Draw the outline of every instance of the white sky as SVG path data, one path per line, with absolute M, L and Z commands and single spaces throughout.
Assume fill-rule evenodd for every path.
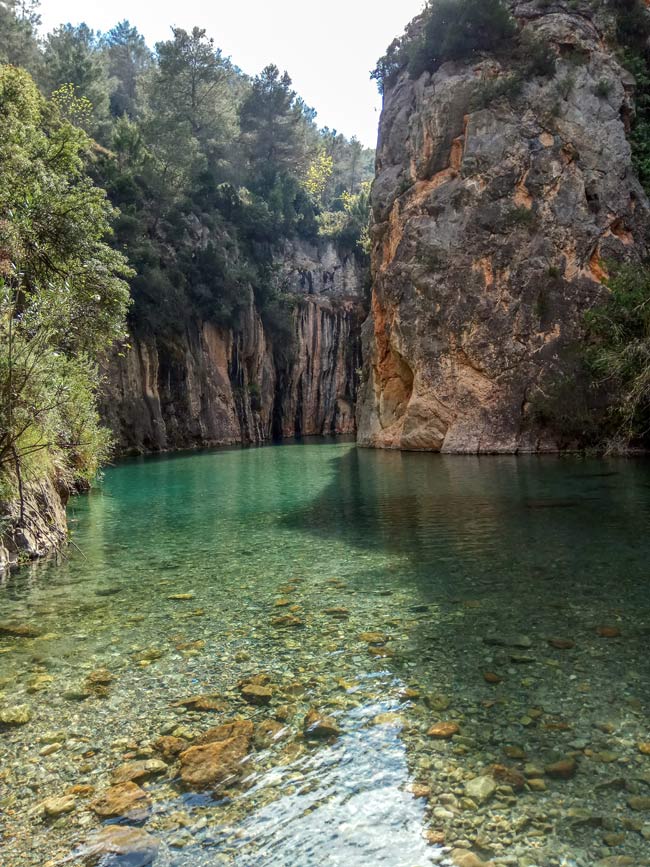
M 405 25 L 423 8 L 424 0 L 264 0 L 215 0 L 211 3 L 197 0 L 70 0 L 42 0 L 43 31 L 47 32 L 60 23 L 86 23 L 95 30 L 106 31 L 125 17 L 144 35 L 149 45 L 169 37 L 171 25 L 188 29 L 195 25 L 205 28 L 225 54 L 247 73 L 254 74 L 271 62 L 290 73 L 297 91 L 309 105 L 317 110 L 319 125 L 334 128 L 348 136 L 356 135 L 365 145 L 375 147 L 381 99 L 368 74 L 394 37 L 401 34 Z

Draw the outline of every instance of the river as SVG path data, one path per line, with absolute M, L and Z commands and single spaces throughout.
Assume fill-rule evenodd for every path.
M 154 760 L 141 815 L 128 821 L 156 838 L 151 851 L 104 857 L 105 865 L 329 867 L 421 867 L 462 861 L 462 849 L 503 867 L 590 867 L 607 856 L 630 856 L 636 866 L 650 859 L 650 464 L 640 461 L 545 457 L 461 457 L 359 450 L 352 443 L 331 441 L 247 449 L 230 449 L 128 461 L 107 470 L 100 486 L 68 507 L 74 543 L 64 559 L 15 571 L 0 587 L 0 710 L 11 711 L 0 733 L 0 858 L 3 867 L 92 862 L 93 833 L 104 823 L 123 822 L 119 816 L 98 816 L 96 807 L 118 766 Z M 161 753 L 161 736 L 190 748 L 208 729 L 231 720 L 254 722 L 245 764 L 228 785 L 198 792 L 179 779 L 179 759 Z M 325 731 L 305 731 L 305 716 L 312 710 L 325 721 Z M 65 812 L 44 815 L 44 802 L 65 798 Z

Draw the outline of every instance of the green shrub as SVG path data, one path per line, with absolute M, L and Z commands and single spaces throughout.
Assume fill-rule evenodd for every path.
M 520 75 L 515 73 L 508 75 L 493 79 L 488 79 L 481 82 L 476 88 L 472 96 L 470 103 L 470 109 L 475 110 L 483 109 L 502 100 L 510 102 L 516 99 L 521 93 L 523 85 L 523 80 Z
M 611 94 L 613 88 L 613 84 L 610 80 L 606 79 L 600 79 L 596 85 L 594 89 L 594 93 L 598 98 L 603 99 L 608 99 Z
M 532 227 L 536 223 L 536 218 L 532 209 L 529 209 L 524 206 L 514 206 L 506 214 L 504 218 L 504 227 L 507 229 L 514 229 L 519 227 L 528 228 Z
M 606 301 L 592 310 L 586 317 L 591 338 L 585 355 L 596 380 L 610 394 L 610 413 L 614 434 L 630 440 L 647 441 L 650 430 L 650 263 L 644 266 L 636 265 L 618 266 L 609 281 L 610 294 Z

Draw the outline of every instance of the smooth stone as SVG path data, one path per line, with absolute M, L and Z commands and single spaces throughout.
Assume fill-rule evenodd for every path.
M 566 758 L 550 764 L 545 767 L 545 773 L 551 778 L 564 780 L 572 778 L 576 773 L 578 765 L 574 758 Z
M 52 797 L 45 800 L 40 805 L 45 816 L 52 818 L 60 816 L 74 811 L 76 807 L 76 798 L 72 795 L 65 795 L 60 797 Z
M 166 772 L 169 769 L 166 763 L 157 759 L 147 759 L 149 760 L 136 761 L 124 764 L 113 771 L 111 775 L 111 780 L 112 784 L 117 784 L 127 782 L 143 782 Z
M 458 724 L 454 722 L 440 722 L 431 726 L 427 733 L 428 736 L 437 739 L 451 739 L 452 737 L 460 732 L 460 728 Z
M 306 736 L 313 738 L 327 738 L 339 736 L 341 732 L 334 718 L 323 714 L 312 707 L 305 717 L 303 723 L 303 729 Z
M 481 776 L 469 781 L 465 785 L 465 792 L 468 797 L 479 804 L 485 803 L 491 799 L 495 793 L 498 786 L 492 777 L 486 775 Z
M 150 810 L 151 800 L 148 794 L 133 782 L 126 782 L 111 787 L 90 804 L 90 809 L 102 818 L 123 818 L 135 821 L 141 821 L 147 818 Z
M 18 705 L 16 706 L 0 709 L 0 724 L 9 727 L 15 727 L 22 726 L 30 722 L 32 716 L 32 712 L 30 707 L 26 705 Z
M 93 865 L 100 863 L 107 863 L 132 867 L 146 867 L 154 862 L 158 854 L 160 843 L 155 837 L 140 829 L 116 825 L 111 825 L 102 829 L 87 840 L 81 849 L 79 854 L 83 859 L 84 864 Z
M 484 643 L 489 645 L 496 646 L 528 649 L 532 647 L 533 643 L 530 637 L 522 634 L 512 634 L 510 635 L 497 635 L 484 638 Z
M 650 797 L 646 796 L 633 796 L 627 799 L 627 803 L 630 808 L 635 811 L 650 811 Z

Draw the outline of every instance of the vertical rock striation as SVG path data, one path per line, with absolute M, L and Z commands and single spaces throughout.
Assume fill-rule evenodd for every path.
M 365 313 L 362 303 L 364 272 L 354 258 L 341 256 L 330 244 L 320 249 L 299 243 L 289 245 L 279 266 L 281 289 L 296 297 L 288 335 L 282 339 L 268 330 L 251 296 L 238 329 L 223 328 L 209 322 L 193 321 L 176 337 L 134 337 L 130 348 L 108 360 L 101 404 L 101 415 L 112 430 L 119 452 L 148 452 L 238 443 L 255 444 L 282 437 L 354 433 L 356 392 L 361 365 L 360 326 Z
M 364 374 L 358 406 L 359 442 L 365 446 L 470 453 L 555 450 L 558 443 L 536 422 L 530 400 L 557 375 L 571 373 L 571 350 L 583 335 L 585 313 L 602 295 L 607 261 L 643 255 L 648 237 L 649 203 L 633 171 L 627 134 L 633 111 L 634 80 L 619 64 L 607 40 L 608 21 L 584 2 L 511 2 L 518 27 L 550 46 L 557 59 L 555 73 L 528 78 L 516 95 L 507 95 L 512 68 L 490 56 L 470 63 L 449 63 L 412 81 L 404 71 L 385 94 L 373 197 L 372 312 L 364 327 Z

